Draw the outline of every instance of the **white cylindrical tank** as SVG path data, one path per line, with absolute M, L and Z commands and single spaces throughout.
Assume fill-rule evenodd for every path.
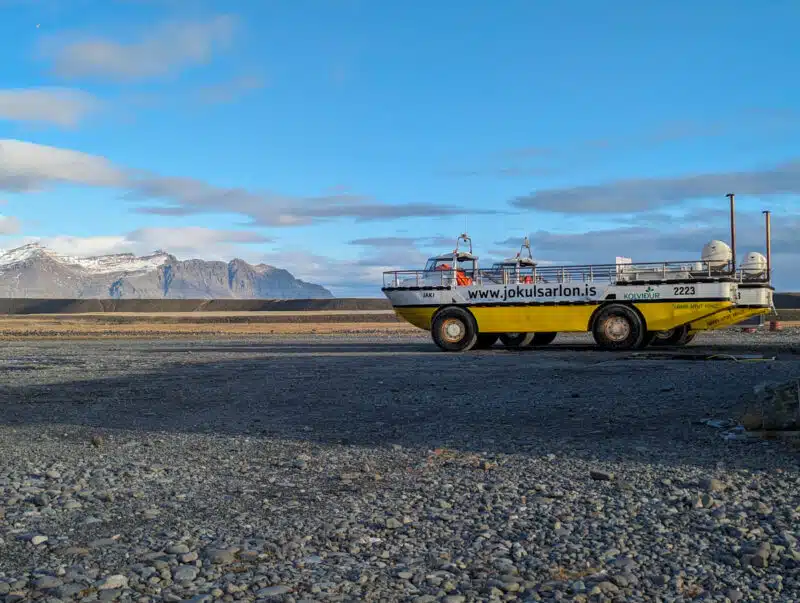
M 732 259 L 732 251 L 729 245 L 722 241 L 718 240 L 712 240 L 704 246 L 701 256 L 701 260 L 709 263 L 712 268 L 717 268 L 722 267 Z
M 762 274 L 767 270 L 767 259 L 763 254 L 756 252 L 751 252 L 746 255 L 744 260 L 741 265 L 742 273 L 748 276 L 754 276 Z

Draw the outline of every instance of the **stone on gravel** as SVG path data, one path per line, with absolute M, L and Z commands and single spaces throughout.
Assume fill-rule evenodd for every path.
M 193 581 L 196 577 L 198 573 L 198 569 L 196 567 L 183 565 L 179 567 L 173 571 L 173 580 L 176 582 Z
M 233 563 L 236 558 L 234 553 L 228 550 L 211 549 L 205 552 L 205 556 L 211 563 L 225 565 Z
M 785 430 L 800 430 L 800 379 L 796 378 L 782 383 L 768 382 L 761 383 L 754 388 L 754 394 L 748 403 L 741 417 L 741 422 L 745 429 L 754 430 L 780 431 Z
M 602 481 L 609 481 L 614 479 L 614 474 L 611 472 L 592 470 L 590 472 L 590 476 L 593 480 Z
M 272 586 L 261 589 L 256 593 L 257 597 L 264 598 L 278 597 L 293 591 L 290 587 L 282 585 L 275 585 L 277 586 Z
M 720 480 L 715 478 L 705 478 L 700 481 L 700 487 L 706 491 L 712 493 L 717 493 L 724 492 L 726 488 L 726 484 Z
M 35 580 L 34 585 L 35 589 L 44 590 L 54 589 L 62 586 L 63 582 L 58 578 L 51 576 L 43 576 Z
M 97 585 L 97 590 L 113 590 L 125 588 L 128 586 L 128 578 L 122 575 L 118 574 L 116 575 L 112 575 L 100 581 Z

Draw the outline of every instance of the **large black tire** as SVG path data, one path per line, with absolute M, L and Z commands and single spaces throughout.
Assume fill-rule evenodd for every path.
M 533 340 L 535 333 L 503 333 L 499 335 L 500 342 L 506 347 L 513 349 L 520 349 L 529 347 Z
M 651 345 L 660 347 L 663 346 L 680 346 L 685 345 L 693 339 L 695 335 L 693 332 L 690 336 L 688 324 L 668 330 L 655 332 L 655 337 L 653 340 Z
M 544 346 L 549 344 L 554 341 L 558 334 L 557 332 L 538 332 L 534 334 L 532 345 L 535 346 Z
M 433 319 L 431 331 L 433 340 L 438 347 L 445 351 L 454 352 L 460 352 L 467 351 L 474 347 L 478 339 L 477 325 L 472 314 L 460 307 L 448 307 L 439 311 Z
M 477 340 L 475 345 L 474 345 L 473 349 L 489 349 L 497 342 L 499 338 L 499 334 L 495 333 L 479 333 L 477 336 Z
M 643 349 L 651 345 L 654 340 L 656 336 L 657 332 L 653 331 L 647 331 L 644 336 L 637 349 Z
M 600 347 L 609 350 L 626 350 L 635 349 L 640 346 L 645 337 L 646 329 L 644 321 L 636 311 L 630 307 L 622 304 L 611 304 L 600 308 L 593 324 L 592 330 L 595 341 Z

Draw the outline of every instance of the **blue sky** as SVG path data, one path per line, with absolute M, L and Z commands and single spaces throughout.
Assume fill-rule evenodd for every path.
M 694 258 L 709 238 L 728 239 L 726 192 L 737 193 L 739 252 L 763 249 L 761 209 L 773 209 L 776 281 L 780 288 L 800 288 L 800 273 L 791 270 L 800 255 L 800 147 L 800 84 L 794 74 L 800 55 L 796 32 L 800 9 L 796 2 L 620 2 L 450 1 L 396 3 L 356 0 L 202 2 L 194 0 L 0 0 L 0 36 L 4 58 L 0 71 L 0 249 L 35 239 L 63 251 L 82 254 L 165 249 L 179 256 L 264 261 L 330 287 L 337 295 L 380 295 L 381 270 L 418 267 L 427 255 L 447 250 L 465 225 L 485 261 L 515 253 L 527 233 L 540 260 L 607 263 L 624 254 L 641 261 Z

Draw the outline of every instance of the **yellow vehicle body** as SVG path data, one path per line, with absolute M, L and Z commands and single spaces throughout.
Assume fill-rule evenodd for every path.
M 767 283 L 740 283 L 737 287 L 737 298 L 734 306 L 716 314 L 692 321 L 689 325 L 689 332 L 694 333 L 705 330 L 716 330 L 729 327 L 754 317 L 771 313 L 773 309 L 772 302 L 773 287 Z
M 586 332 L 590 330 L 592 317 L 603 302 L 579 304 L 515 306 L 465 306 L 475 318 L 479 331 L 485 333 L 528 332 Z M 701 325 L 720 316 L 725 318 L 726 314 L 737 311 L 733 299 L 713 301 L 628 303 L 642 315 L 648 330 L 667 330 L 689 323 Z M 396 315 L 414 326 L 427 331 L 431 329 L 434 315 L 439 308 L 449 304 L 440 306 L 394 306 Z

